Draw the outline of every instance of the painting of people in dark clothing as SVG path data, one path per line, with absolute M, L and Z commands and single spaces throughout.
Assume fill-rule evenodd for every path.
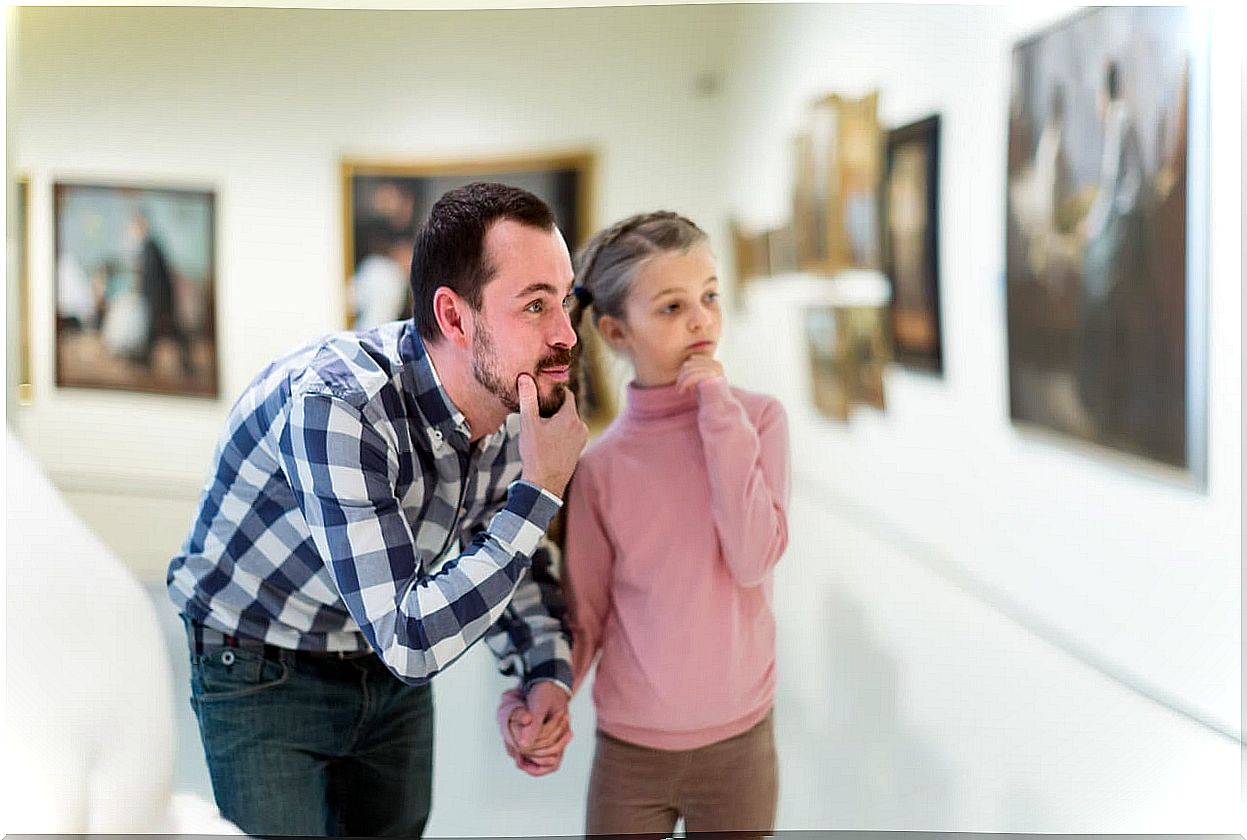
M 572 252 L 590 235 L 589 213 L 592 159 L 584 153 L 543 157 L 406 164 L 352 160 L 343 162 L 344 196 L 346 204 L 345 246 L 347 289 L 346 325 L 351 329 L 364 330 L 412 316 L 409 288 L 410 263 L 416 232 L 425 219 L 434 201 L 448 190 L 476 181 L 497 181 L 528 190 L 546 202 L 555 214 L 556 222 Z
M 1195 377 L 1202 375 L 1204 347 L 1200 321 L 1191 319 L 1187 300 L 1196 300 L 1204 278 L 1189 270 L 1192 242 L 1187 209 L 1189 95 L 1196 40 L 1189 9 L 1168 7 L 1108 7 L 1081 13 L 1015 46 L 1009 116 L 1006 279 L 1010 411 L 1015 423 L 1052 431 L 1198 477 L 1203 472 L 1202 433 L 1204 409 Z
M 58 386 L 106 388 L 214 398 L 219 393 L 214 320 L 214 197 L 211 192 L 97 185 L 59 184 L 55 185 L 57 326 L 56 367 Z

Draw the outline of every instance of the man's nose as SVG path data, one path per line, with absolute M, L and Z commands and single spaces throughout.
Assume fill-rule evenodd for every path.
M 578 340 L 576 332 L 571 321 L 569 312 L 565 309 L 561 309 L 558 318 L 558 327 L 550 346 L 571 348 L 575 346 Z

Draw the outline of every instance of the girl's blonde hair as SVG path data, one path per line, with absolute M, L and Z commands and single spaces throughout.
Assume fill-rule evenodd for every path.
M 592 307 L 594 326 L 605 314 L 623 320 L 624 306 L 628 293 L 640 267 L 648 260 L 660 254 L 674 252 L 683 253 L 708 240 L 705 232 L 687 218 L 671 211 L 656 211 L 628 217 L 594 235 L 576 255 L 576 301 L 573 307 L 571 319 L 578 332 L 585 311 Z

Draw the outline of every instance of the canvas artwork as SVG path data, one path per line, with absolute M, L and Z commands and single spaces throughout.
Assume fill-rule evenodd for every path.
M 890 318 L 896 361 L 909 367 L 936 373 L 942 373 L 943 363 L 939 286 L 938 225 L 939 116 L 935 115 L 889 132 L 887 140 L 886 165 L 883 192 L 885 209 L 883 262 L 892 290 Z
M 744 285 L 751 280 L 770 276 L 769 253 L 765 233 L 756 233 L 745 228 L 735 219 L 729 219 L 729 229 L 732 240 L 737 290 L 742 290 Z M 741 295 L 735 295 L 736 300 L 740 300 Z
M 1206 235 L 1188 226 L 1189 94 L 1194 41 L 1189 10 L 1169 7 L 1109 7 L 1078 14 L 1014 47 L 1008 147 L 1006 280 L 1010 405 L 1013 420 L 1195 473 L 1204 467 L 1199 441 L 1205 409 L 1194 386 L 1202 365 L 1203 338 L 1187 301 L 1202 299 L 1203 278 L 1187 271 L 1193 246 Z
M 848 360 L 838 336 L 834 307 L 828 306 L 807 307 L 804 313 L 804 323 L 811 378 L 811 394 L 814 405 L 822 415 L 830 419 L 843 422 L 848 420 L 852 401 L 847 368 Z
M 585 154 L 546 157 L 428 163 L 375 163 L 349 160 L 343 163 L 345 211 L 345 275 L 348 292 L 347 326 L 353 329 L 365 329 L 410 316 L 409 269 L 415 233 L 434 203 L 445 192 L 475 181 L 495 181 L 526 189 L 545 201 L 551 208 L 572 253 L 592 233 L 588 219 L 593 159 Z
M 55 225 L 56 357 L 56 385 L 141 391 L 188 396 L 215 397 L 219 394 L 215 330 L 215 205 L 213 192 L 143 186 L 57 183 L 54 187 Z
M 879 190 L 883 172 L 883 136 L 877 120 L 877 91 L 856 100 L 832 93 L 814 103 L 808 116 L 808 127 L 795 140 L 796 175 L 793 196 L 793 229 L 796 258 L 802 269 L 832 274 L 851 268 L 880 269 L 881 265 L 879 218 Z
M 23 177 L 16 180 L 15 213 L 14 225 L 16 250 L 14 265 L 19 290 L 18 299 L 18 387 L 17 396 L 19 404 L 28 405 L 33 401 L 33 378 L 31 362 L 30 331 L 30 304 L 28 263 L 29 245 L 29 180 Z
M 412 317 L 409 275 L 415 233 L 436 200 L 449 190 L 477 181 L 495 181 L 528 190 L 548 204 L 572 254 L 593 232 L 591 215 L 594 159 L 589 153 L 574 153 L 524 157 L 412 163 L 347 160 L 342 165 L 344 206 L 345 272 L 348 329 L 364 330 L 391 321 Z M 614 416 L 615 408 L 606 368 L 605 346 L 591 337 L 581 342 L 577 389 L 580 414 L 591 426 L 600 426 Z
M 811 392 L 815 405 L 824 416 L 841 421 L 847 420 L 855 403 L 882 410 L 886 408 L 883 371 L 892 358 L 887 341 L 886 311 L 880 307 L 819 305 L 807 307 L 804 313 L 806 339 L 811 371 Z

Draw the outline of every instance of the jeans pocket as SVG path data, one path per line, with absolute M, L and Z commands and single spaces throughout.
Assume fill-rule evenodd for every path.
M 192 696 L 201 703 L 235 699 L 249 696 L 284 684 L 289 679 L 289 670 L 286 662 L 269 660 L 258 652 L 241 648 L 228 648 L 192 658 Z

